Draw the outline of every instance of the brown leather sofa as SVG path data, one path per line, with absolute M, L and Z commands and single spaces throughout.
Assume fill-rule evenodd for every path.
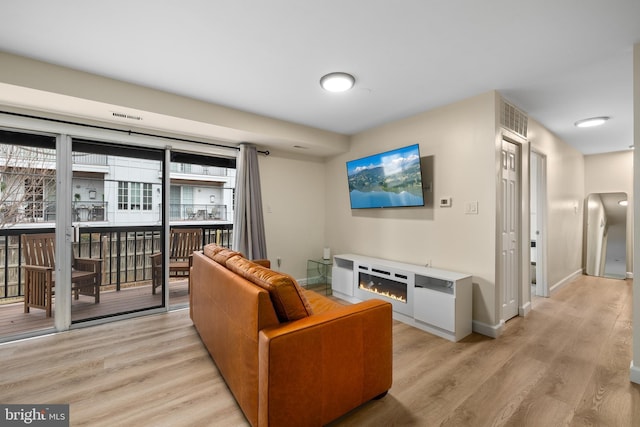
M 268 269 L 268 264 L 249 261 L 240 254 L 214 245 L 207 245 L 202 252 L 194 253 L 191 275 L 190 314 L 196 329 L 244 414 L 252 426 L 322 426 L 372 399 L 383 396 L 392 385 L 392 312 L 390 304 L 379 300 L 372 300 L 353 305 L 343 305 L 314 292 L 303 290 L 290 276 Z

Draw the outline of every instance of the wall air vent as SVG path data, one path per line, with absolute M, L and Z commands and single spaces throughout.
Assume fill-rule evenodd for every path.
M 527 139 L 528 116 L 523 112 L 511 104 L 502 99 L 500 114 L 500 125 L 504 128 L 513 132 Z
M 140 116 L 123 113 L 117 112 L 112 112 L 113 117 L 114 117 L 131 120 L 141 121 L 142 119 L 142 117 Z

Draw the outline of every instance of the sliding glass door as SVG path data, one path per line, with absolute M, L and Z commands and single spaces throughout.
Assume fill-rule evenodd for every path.
M 0 338 L 53 328 L 55 315 L 55 259 L 49 256 L 46 250 L 41 250 L 38 257 L 28 251 L 24 244 L 35 236 L 55 236 L 56 174 L 56 136 L 0 129 Z
M 116 130 L 0 114 L 0 189 L 0 342 L 123 318 L 189 306 L 189 269 L 177 264 L 175 247 L 184 247 L 180 240 L 196 234 L 195 251 L 212 242 L 229 247 L 232 241 L 235 176 L 235 149 L 213 149 L 196 141 L 176 140 L 176 149 L 168 148 L 166 140 L 145 135 L 124 134 Z M 212 155 L 196 154 L 204 149 Z M 188 255 L 180 261 L 188 261 Z
M 233 225 L 233 198 L 235 183 L 235 159 L 208 156 L 176 152 L 172 152 L 170 170 L 170 227 L 168 276 L 169 292 L 169 303 L 171 308 L 178 308 L 187 306 L 189 302 L 189 273 L 187 265 L 190 253 L 194 250 L 201 250 L 204 245 L 214 242 L 225 246 L 231 246 Z M 180 254 L 179 248 L 187 249 Z
M 143 148 L 94 141 L 73 139 L 73 176 L 71 181 L 73 241 L 71 323 L 165 307 L 162 246 L 163 242 L 163 176 L 164 150 Z

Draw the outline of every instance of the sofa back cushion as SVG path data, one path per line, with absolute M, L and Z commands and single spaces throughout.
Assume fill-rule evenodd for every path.
M 227 261 L 232 258 L 236 257 L 241 258 L 243 258 L 243 255 L 239 252 L 238 252 L 228 249 L 225 248 L 217 253 L 213 256 L 214 261 L 215 261 L 224 266 L 226 266 Z
M 268 291 L 275 310 L 280 322 L 286 322 L 300 319 L 312 315 L 312 310 L 302 290 L 296 281 L 292 277 L 282 273 L 274 271 L 253 262 L 242 257 L 236 256 L 228 259 L 226 265 L 228 269 L 241 276 L 258 286 Z
M 204 246 L 203 251 L 204 254 L 211 259 L 213 259 L 215 254 L 216 254 L 226 248 L 213 243 Z
M 203 249 L 203 253 L 208 257 L 212 259 L 222 265 L 226 267 L 226 263 L 230 258 L 238 256 L 242 257 L 242 253 L 214 244 L 207 244 Z

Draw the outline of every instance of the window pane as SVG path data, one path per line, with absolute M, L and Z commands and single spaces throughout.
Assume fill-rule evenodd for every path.
M 161 198 L 163 181 L 162 177 L 164 155 L 156 155 L 148 150 L 129 149 L 121 145 L 111 150 L 102 142 L 93 147 L 90 141 L 83 140 L 79 145 L 74 142 L 74 171 L 72 187 L 80 196 L 80 201 L 77 205 L 78 218 L 76 223 L 77 231 L 73 244 L 74 262 L 80 259 L 85 260 L 73 267 L 75 274 L 88 274 L 88 278 L 79 280 L 74 286 L 79 288 L 79 298 L 72 301 L 71 310 L 71 322 L 75 323 L 97 318 L 147 310 L 165 306 L 164 285 L 162 281 L 163 262 L 162 249 L 162 209 Z M 93 273 L 97 268 L 100 272 L 97 283 Z M 79 147 L 82 151 L 75 151 Z
M 131 183 L 131 209 L 134 210 L 140 210 L 141 197 L 140 188 L 140 183 L 133 182 L 135 183 Z
M 128 199 L 128 183 L 126 182 L 118 182 L 118 209 L 123 210 L 127 210 L 129 206 Z
M 152 189 L 152 185 L 148 183 L 144 183 L 146 184 L 143 184 L 143 210 L 151 210 L 152 208 L 153 196 Z
M 56 194 L 55 189 L 56 167 L 55 138 L 46 136 L 0 130 L 0 316 L 3 320 L 0 324 L 0 335 L 4 336 L 29 332 L 53 327 L 55 313 L 53 291 L 49 302 L 48 286 L 55 285 L 46 281 L 48 271 L 52 271 L 53 266 L 50 258 L 44 256 L 40 263 L 33 257 L 29 257 L 30 263 L 26 262 L 25 249 L 23 237 L 29 235 L 48 235 L 55 240 L 55 210 Z M 27 286 L 31 290 L 27 299 Z

